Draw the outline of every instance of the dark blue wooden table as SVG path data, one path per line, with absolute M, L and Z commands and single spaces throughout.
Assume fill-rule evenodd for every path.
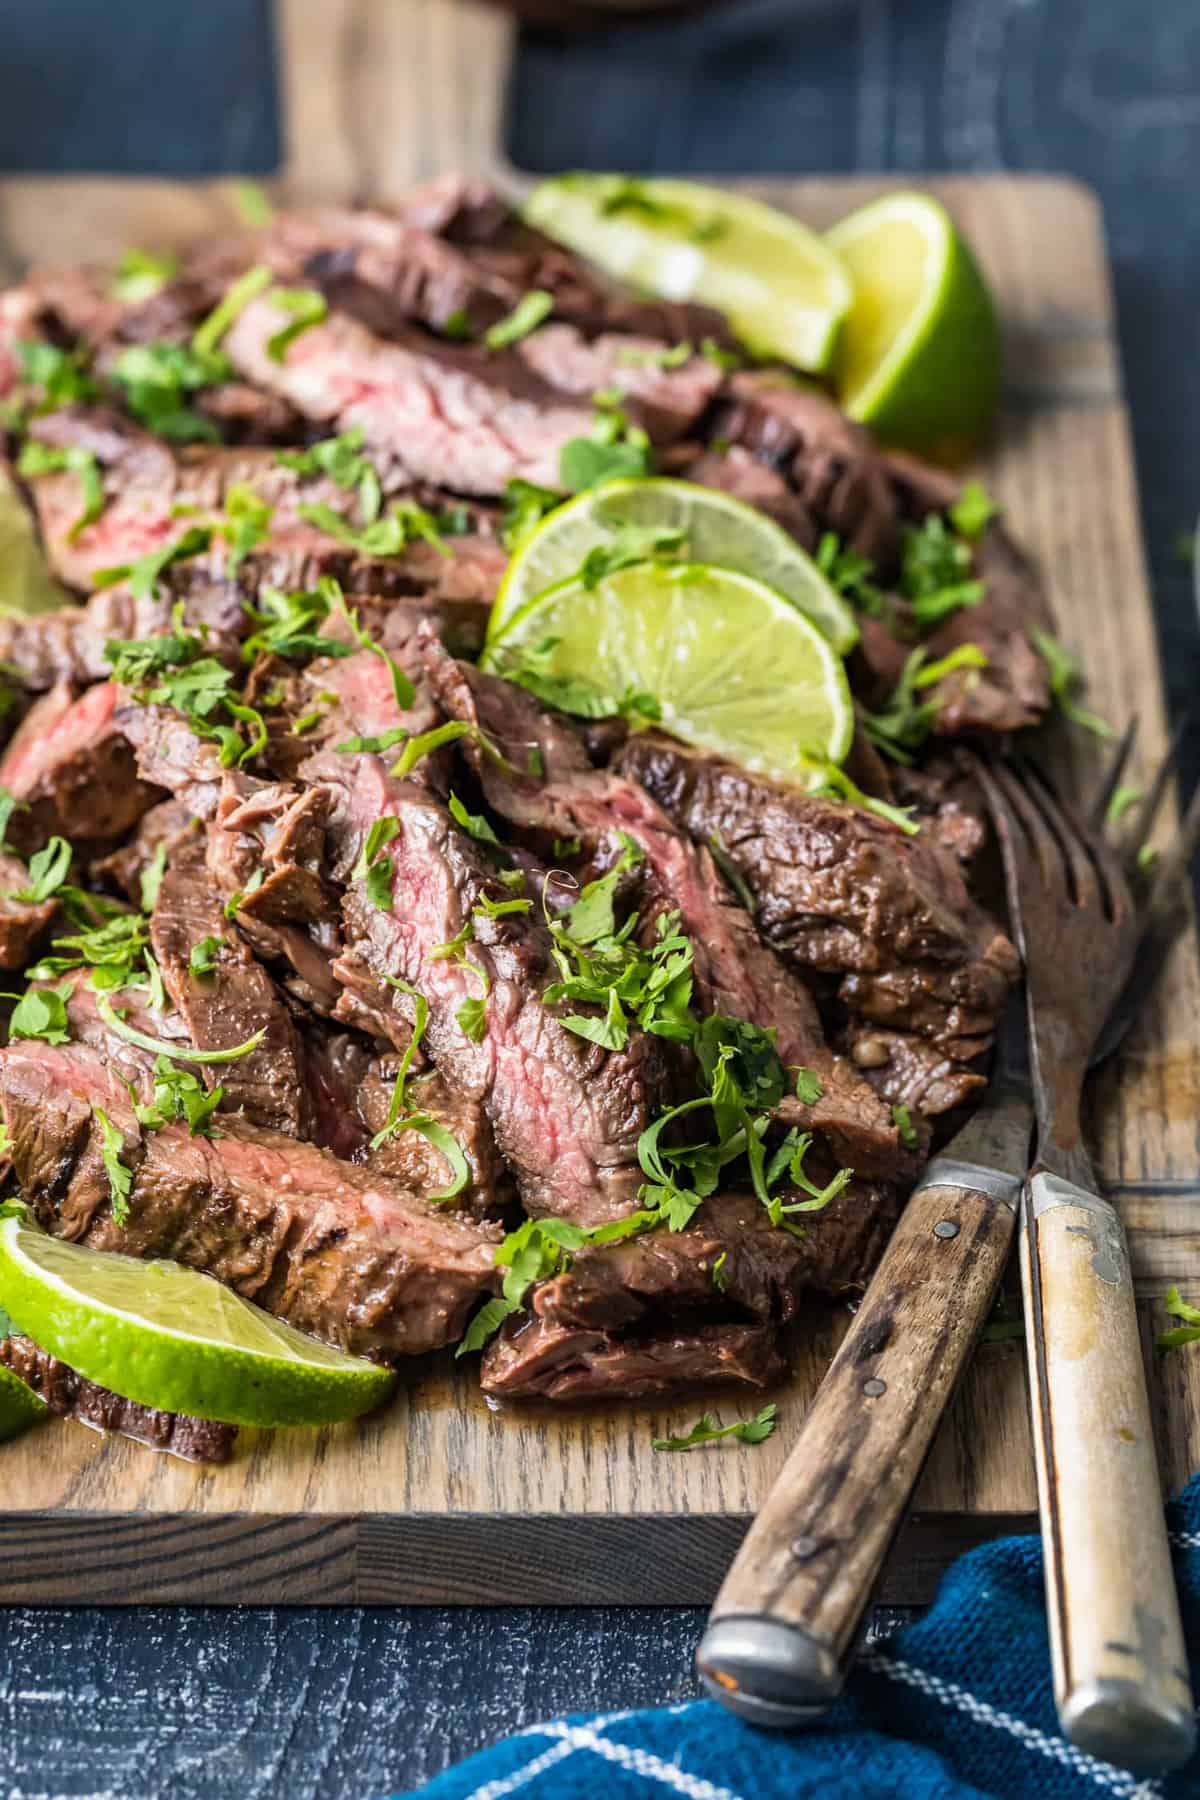
M 1200 654 L 1189 576 L 1176 547 L 1200 507 L 1200 10 L 1194 0 L 740 0 L 697 21 L 626 28 L 589 41 L 525 38 L 510 93 L 509 153 L 526 167 L 594 166 L 778 173 L 835 170 L 1067 170 L 1098 188 L 1105 202 L 1164 667 L 1175 713 L 1195 701 Z M 665 1702 L 690 1692 L 689 1663 L 701 1616 L 680 1611 L 92 1610 L 6 1612 L 0 1642 L 0 1791 L 10 1800 L 112 1795 L 113 1800 L 350 1800 L 409 1787 L 499 1734 L 554 1711 Z M 157 0 L 153 8 L 129 0 L 0 0 L 0 168 L 196 174 L 270 170 L 279 152 L 267 0 Z

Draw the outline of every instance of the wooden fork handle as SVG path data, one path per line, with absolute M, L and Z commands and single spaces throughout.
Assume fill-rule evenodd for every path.
M 946 1159 L 933 1165 L 910 1199 L 855 1318 L 804 1420 L 799 1438 L 720 1590 L 697 1655 L 697 1668 L 710 1694 L 754 1723 L 790 1726 L 818 1717 L 839 1694 L 849 1651 L 890 1543 L 903 1518 L 933 1436 L 994 1299 L 1014 1235 L 1021 1180 Z
M 1079 1748 L 1124 1767 L 1147 1773 L 1178 1766 L 1194 1748 L 1195 1725 L 1177 1597 L 1172 1574 L 1132 1280 L 1122 1226 L 1112 1206 L 1087 1190 L 1042 1170 L 1028 1184 L 1021 1236 L 1027 1346 L 1056 1700 L 1064 1732 Z

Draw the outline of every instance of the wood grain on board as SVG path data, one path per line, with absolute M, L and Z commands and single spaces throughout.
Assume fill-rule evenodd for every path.
M 65 1424 L 47 1424 L 4 1449 L 0 1466 L 0 1601 L 177 1601 L 701 1603 L 712 1597 L 746 1523 L 767 1493 L 844 1326 L 846 1314 L 817 1305 L 797 1339 L 793 1378 L 779 1394 L 781 1427 L 767 1444 L 672 1456 L 652 1453 L 651 1438 L 689 1425 L 699 1404 L 578 1412 L 489 1410 L 467 1368 L 422 1367 L 384 1416 L 320 1432 L 245 1433 L 234 1463 L 204 1471 Z M 980 254 L 1001 308 L 1009 355 L 1005 418 L 983 471 L 1018 536 L 1040 559 L 1061 637 L 1080 655 L 1096 708 L 1115 720 L 1139 713 L 1143 774 L 1164 745 L 1164 721 L 1099 211 L 1085 190 L 1058 179 L 985 177 L 933 181 Z M 361 8 L 342 0 L 286 0 L 280 11 L 287 80 L 289 164 L 278 191 L 294 199 L 383 197 L 453 161 L 490 169 L 507 26 L 481 7 L 470 49 L 440 0 Z M 1095 1082 L 1092 1110 L 1097 1161 L 1129 1224 L 1148 1345 L 1170 1281 L 1200 1296 L 1200 1049 L 1200 965 L 1191 942 L 1179 947 L 1159 993 L 1118 1061 Z M 935 1572 L 972 1538 L 1025 1524 L 1036 1506 L 1020 1343 L 982 1345 L 930 1458 L 912 1521 L 891 1562 L 883 1597 L 900 1603 L 929 1596 Z M 27 179 L 0 182 L 0 273 L 15 274 L 26 258 L 111 256 L 127 245 L 177 243 L 229 219 L 229 186 Z M 1200 1360 L 1180 1354 L 1150 1367 L 1165 1480 L 1174 1488 L 1200 1463 Z M 756 187 L 821 227 L 889 185 L 856 176 Z M 1062 733 L 1065 755 L 1082 781 L 1100 753 L 1091 739 Z M 379 71 L 407 55 L 408 114 Z

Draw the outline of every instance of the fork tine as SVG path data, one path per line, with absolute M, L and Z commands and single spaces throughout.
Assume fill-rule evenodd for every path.
M 985 766 L 990 780 L 990 791 L 1001 801 L 1009 819 L 1012 845 L 1015 855 L 1019 857 L 1015 835 L 1019 831 L 1038 865 L 1044 881 L 1049 882 L 1055 865 L 1061 863 L 1061 853 L 1057 840 L 1017 776 L 1013 765 L 992 758 Z
M 1031 802 L 1038 810 L 1047 828 L 1053 836 L 1070 877 L 1076 902 L 1081 905 L 1102 905 L 1109 916 L 1113 915 L 1116 897 L 1111 883 L 1090 842 L 1059 799 L 1050 779 L 1037 765 L 1023 759 L 1015 768 L 1018 778 L 1024 785 Z
M 1097 833 L 1103 830 L 1107 817 L 1108 809 L 1126 768 L 1136 740 L 1139 722 L 1135 714 L 1131 719 L 1116 747 L 1089 809 L 1087 821 L 1089 828 Z
M 1166 752 L 1154 776 L 1149 789 L 1141 801 L 1124 836 L 1127 858 L 1132 859 L 1149 837 L 1170 781 L 1175 772 L 1182 741 L 1190 724 L 1190 715 L 1185 715 L 1173 732 Z

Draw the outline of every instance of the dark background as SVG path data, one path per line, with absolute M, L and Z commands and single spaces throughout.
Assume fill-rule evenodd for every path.
M 1195 0 L 736 0 L 698 19 L 621 27 L 594 38 L 525 34 L 510 88 L 508 153 L 528 169 L 586 166 L 780 174 L 844 170 L 1064 170 L 1097 187 L 1105 204 L 1159 633 L 1173 711 L 1194 703 L 1200 662 L 1190 575 L 1176 548 L 1200 506 L 1200 7 Z M 702 1615 L 686 1611 L 552 1610 L 8 1611 L 0 1640 L 0 1788 L 8 1800 L 111 1795 L 116 1800 L 356 1799 L 414 1785 L 456 1757 L 547 1713 L 671 1701 L 690 1691 L 689 1663 Z M 281 154 L 268 0 L 0 0 L 0 170 L 181 174 L 270 173 Z

